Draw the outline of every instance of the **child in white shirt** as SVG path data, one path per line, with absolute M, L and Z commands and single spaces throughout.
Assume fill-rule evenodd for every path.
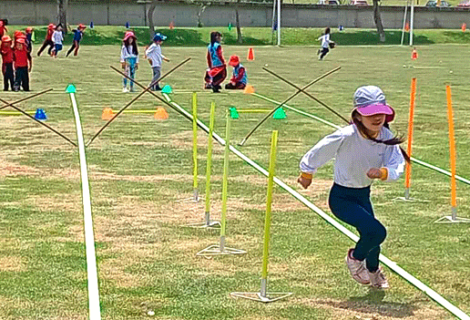
M 153 39 L 153 42 L 150 47 L 146 51 L 146 56 L 152 68 L 153 72 L 153 78 L 151 84 L 152 86 L 151 91 L 158 91 L 162 89 L 159 87 L 158 80 L 161 75 L 162 60 L 169 62 L 170 60 L 164 56 L 161 51 L 161 47 L 160 46 L 167 37 L 159 33 L 156 33 Z
M 62 27 L 59 23 L 59 25 L 57 25 L 55 30 L 52 36 L 52 40 L 54 44 L 54 48 L 51 53 L 51 56 L 56 58 L 58 53 L 62 50 L 63 46 L 63 38 Z
M 135 79 L 135 73 L 138 68 L 139 62 L 139 57 L 138 53 L 137 40 L 134 33 L 131 31 L 125 32 L 125 34 L 121 51 L 121 56 L 120 60 L 122 67 L 127 75 L 132 79 Z M 125 76 L 123 79 L 123 88 L 122 92 L 134 92 L 134 82 L 131 80 L 129 82 L 129 91 L 127 88 L 128 79 Z

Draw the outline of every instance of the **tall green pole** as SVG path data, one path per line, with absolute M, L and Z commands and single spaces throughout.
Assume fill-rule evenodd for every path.
M 228 179 L 229 162 L 230 146 L 230 137 L 231 123 L 231 119 L 229 115 L 228 108 L 226 114 L 226 135 L 225 139 L 224 162 L 223 179 L 222 202 L 221 230 L 220 250 L 222 253 L 225 249 L 226 220 L 227 201 Z
M 274 180 L 276 161 L 278 131 L 273 131 L 272 135 L 270 156 L 269 171 L 268 180 L 267 197 L 266 212 L 265 221 L 264 238 L 263 261 L 262 269 L 261 290 L 260 295 L 265 298 L 267 293 L 267 283 L 268 267 L 269 247 L 270 237 L 271 215 L 272 200 Z
M 206 177 L 205 200 L 205 218 L 206 226 L 209 226 L 211 222 L 210 219 L 210 203 L 211 181 L 212 160 L 213 138 L 213 133 L 215 121 L 215 102 L 211 102 L 210 119 L 209 132 L 208 141 L 207 162 L 206 173 Z
M 192 100 L 193 122 L 193 187 L 194 201 L 198 201 L 198 175 L 197 152 L 197 94 L 194 92 L 192 96 Z

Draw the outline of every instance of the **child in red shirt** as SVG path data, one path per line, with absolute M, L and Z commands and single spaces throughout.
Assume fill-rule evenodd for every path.
M 1 37 L 1 42 L 0 53 L 2 57 L 2 70 L 4 82 L 4 91 L 8 91 L 10 83 L 11 90 L 14 90 L 14 81 L 13 58 L 13 50 L 11 46 L 12 44 L 12 39 L 8 36 Z
M 29 72 L 31 72 L 32 66 L 32 59 L 30 53 L 27 49 L 26 44 L 26 39 L 20 37 L 17 41 L 13 55 L 14 57 L 14 65 L 16 74 L 15 75 L 15 80 L 14 91 L 18 91 L 22 85 L 24 91 L 30 91 L 29 84 Z
M 51 52 L 54 47 L 54 44 L 52 40 L 52 36 L 54 32 L 55 27 L 52 23 L 48 25 L 48 29 L 47 30 L 45 39 L 40 49 L 37 54 L 39 56 L 40 56 L 43 50 L 49 45 L 48 54 L 51 55 Z

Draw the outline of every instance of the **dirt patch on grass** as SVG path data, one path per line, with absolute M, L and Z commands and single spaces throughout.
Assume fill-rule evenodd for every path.
M 332 319 L 351 319 L 390 320 L 394 319 L 433 320 L 438 320 L 447 319 L 451 316 L 443 310 L 436 307 L 432 307 L 423 305 L 422 300 L 408 303 L 399 303 L 382 301 L 385 295 L 385 292 L 375 292 L 371 291 L 367 297 L 361 298 L 353 298 L 349 300 L 319 299 L 296 299 L 293 301 L 301 305 L 324 309 L 332 311 L 333 315 Z
M 33 205 L 40 209 L 44 209 L 52 211 L 67 212 L 71 212 L 76 213 L 82 212 L 82 203 L 80 194 L 76 193 L 77 194 L 56 194 L 52 196 L 48 195 L 34 196 L 30 196 L 26 201 L 29 205 Z
M 39 176 L 40 174 L 40 170 L 32 167 L 17 164 L 13 162 L 7 161 L 4 157 L 0 157 L 0 177 L 23 176 Z
M 5 257 L 0 257 L 0 271 L 6 272 L 7 271 L 11 271 L 15 272 L 26 271 L 27 268 L 21 257 L 13 256 L 7 256 Z

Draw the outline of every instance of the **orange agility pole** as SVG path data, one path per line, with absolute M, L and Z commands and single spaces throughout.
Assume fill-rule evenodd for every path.
M 449 85 L 446 86 L 447 104 L 447 110 L 449 129 L 449 141 L 450 155 L 451 177 L 451 208 L 452 216 L 446 216 L 438 220 L 437 222 L 463 222 L 470 223 L 470 219 L 461 218 L 457 218 L 457 210 L 456 187 L 456 158 L 455 137 L 454 130 L 453 113 L 452 104 L 451 89 Z
M 416 88 L 417 80 L 416 78 L 412 78 L 411 88 L 410 103 L 409 123 L 408 130 L 408 140 L 407 153 L 411 158 L 412 151 L 413 129 L 414 110 L 415 106 Z M 405 191 L 405 200 L 409 200 L 410 189 L 411 179 L 411 163 L 406 162 L 406 168 Z
M 455 177 L 456 171 L 456 159 L 455 140 L 452 105 L 451 90 L 450 86 L 448 84 L 446 87 L 448 116 L 449 128 L 449 139 L 450 155 L 451 175 L 452 173 L 451 182 L 451 196 L 452 216 L 452 220 L 455 220 L 456 216 L 457 201 L 456 200 L 456 181 Z

